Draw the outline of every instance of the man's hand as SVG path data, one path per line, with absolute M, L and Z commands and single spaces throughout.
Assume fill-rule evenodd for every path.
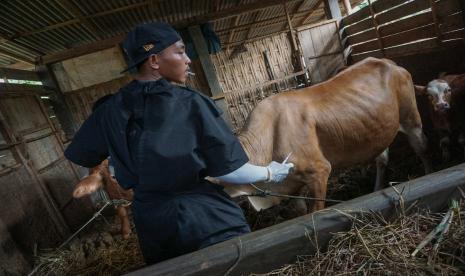
M 267 181 L 268 182 L 280 182 L 284 180 L 287 177 L 294 165 L 293 163 L 284 163 L 283 161 L 283 164 L 273 161 L 267 166 L 265 167 L 267 168 L 269 175 Z

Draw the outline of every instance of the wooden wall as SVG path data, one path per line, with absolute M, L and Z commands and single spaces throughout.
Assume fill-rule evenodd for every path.
M 249 43 L 244 44 L 246 51 L 237 55 L 231 57 L 231 52 L 227 53 L 223 51 L 215 55 L 211 55 L 215 68 L 216 72 L 228 106 L 232 121 L 233 128 L 237 130 L 241 128 L 247 118 L 248 114 L 259 101 L 275 93 L 293 88 L 297 85 L 291 59 L 291 46 L 287 34 L 280 34 Z
M 11 250 L 15 249 L 14 255 L 17 260 L 23 259 L 31 262 L 31 258 L 35 244 L 40 248 L 55 246 L 69 235 L 70 230 L 74 230 L 81 226 L 93 212 L 90 202 L 83 200 L 73 200 L 72 195 L 72 190 L 79 178 L 74 168 L 63 156 L 63 145 L 59 131 L 50 119 L 50 115 L 40 97 L 51 93 L 40 86 L 4 84 L 0 86 L 0 148 L 0 197 L 2 201 L 0 205 L 1 231 L 8 231 L 10 239 L 2 235 L 1 252 L 9 250 L 2 246 L 8 246 Z M 4 256 L 0 255 L 0 262 L 5 270 L 11 255 Z
M 86 118 L 91 114 L 92 109 L 92 105 L 100 98 L 108 94 L 113 94 L 117 92 L 120 88 L 128 83 L 132 80 L 131 76 L 127 75 L 113 80 L 83 88 L 65 93 L 65 98 L 76 121 L 79 126 L 83 123 Z
M 109 49 L 62 61 L 51 65 L 54 74 L 58 82 L 60 90 L 64 93 L 77 90 L 106 82 L 123 77 L 125 75 L 120 73 L 122 71 L 127 67 L 122 53 L 119 47 L 114 47 Z
M 330 20 L 314 25 L 307 26 L 298 30 L 298 36 L 304 59 L 310 75 L 311 84 L 315 84 L 326 80 L 335 74 L 336 71 L 345 65 L 345 62 L 341 43 L 339 39 L 339 29 L 336 20 Z
M 451 47 L 462 46 L 465 38 L 463 3 L 459 0 L 417 0 L 413 1 L 399 0 L 379 0 L 351 15 L 344 18 L 341 23 L 343 27 L 342 34 L 345 47 L 349 48 L 353 63 L 369 56 L 393 58 L 443 50 Z

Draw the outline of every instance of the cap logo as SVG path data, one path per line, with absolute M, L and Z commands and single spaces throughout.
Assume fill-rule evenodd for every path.
M 145 51 L 147 52 L 154 48 L 155 47 L 154 44 L 147 44 L 142 46 Z

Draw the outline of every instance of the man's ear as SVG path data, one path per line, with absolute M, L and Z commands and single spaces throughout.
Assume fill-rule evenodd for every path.
M 148 62 L 150 67 L 157 70 L 160 68 L 159 63 L 160 58 L 159 57 L 157 54 L 153 54 L 148 57 Z
M 416 94 L 419 95 L 426 95 L 427 93 L 426 94 L 427 90 L 426 92 L 426 86 L 414 85 L 415 91 Z

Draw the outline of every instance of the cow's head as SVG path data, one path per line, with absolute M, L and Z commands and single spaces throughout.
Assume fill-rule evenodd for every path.
M 428 96 L 429 100 L 430 100 L 434 110 L 438 112 L 445 112 L 450 109 L 450 105 L 451 89 L 447 82 L 443 80 L 436 79 L 428 83 L 427 87 L 421 86 L 415 86 L 417 93 L 422 94 Z

